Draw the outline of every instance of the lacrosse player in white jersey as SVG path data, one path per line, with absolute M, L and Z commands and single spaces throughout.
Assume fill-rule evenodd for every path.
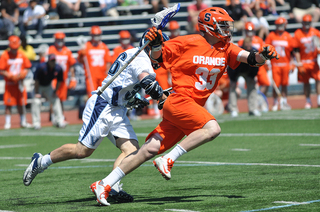
M 139 95 L 139 91 L 143 88 L 147 94 L 160 102 L 165 100 L 166 96 L 156 80 L 151 61 L 147 53 L 150 49 L 145 49 L 145 51 L 141 51 L 137 56 L 114 80 L 100 95 L 97 94 L 100 88 L 93 92 L 86 104 L 83 114 L 83 125 L 79 134 L 78 143 L 74 144 L 66 144 L 45 155 L 38 153 L 34 153 L 30 164 L 26 170 L 23 177 L 24 185 L 29 186 L 38 173 L 42 172 L 51 164 L 72 159 L 82 159 L 90 156 L 106 136 L 117 148 L 121 149 L 121 153 L 116 160 L 113 168 L 116 168 L 125 157 L 139 148 L 138 139 L 127 116 L 127 107 L 142 107 L 148 105 L 149 101 Z M 120 54 L 109 70 L 107 78 L 103 81 L 102 86 L 109 81 L 116 72 L 137 52 L 138 48 L 132 48 Z M 133 197 L 122 190 L 121 186 L 118 181 L 110 193 L 110 197 L 119 202 L 133 202 Z

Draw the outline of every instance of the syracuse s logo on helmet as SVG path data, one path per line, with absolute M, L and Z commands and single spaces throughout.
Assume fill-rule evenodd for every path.
M 211 18 L 211 14 L 210 13 L 206 13 L 204 16 L 204 18 L 205 16 L 204 21 L 209 22 Z

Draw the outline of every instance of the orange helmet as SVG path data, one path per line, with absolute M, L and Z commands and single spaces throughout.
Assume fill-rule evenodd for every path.
M 101 35 L 102 33 L 101 29 L 99 28 L 101 27 L 94 25 L 96 26 L 92 26 L 90 32 L 91 35 Z
M 304 14 L 302 21 L 305 22 L 312 22 L 312 16 L 310 14 L 306 14 L 305 16 Z
M 275 21 L 275 25 L 278 25 L 287 24 L 287 20 L 285 18 L 281 17 L 280 17 Z
M 174 21 L 170 21 L 169 24 L 169 30 L 176 30 L 180 28 L 179 23 L 177 21 L 173 20 Z
M 251 22 L 247 22 L 245 25 L 245 30 L 249 31 L 253 31 L 255 28 L 254 24 Z
M 9 48 L 12 49 L 18 49 L 20 47 L 21 41 L 19 37 L 15 35 L 11 35 L 8 40 L 9 40 Z
M 131 36 L 130 32 L 126 30 L 123 30 L 119 32 L 120 39 L 130 39 L 131 37 Z
M 57 32 L 54 34 L 54 38 L 57 39 L 64 39 L 66 37 L 65 34 L 66 33 L 61 32 Z
M 233 22 L 233 20 L 225 10 L 221 8 L 217 7 L 210 7 L 200 12 L 198 18 L 198 22 L 199 30 L 204 33 L 208 33 L 209 35 L 213 36 L 226 43 L 230 41 L 232 33 L 231 32 L 232 30 L 229 22 Z

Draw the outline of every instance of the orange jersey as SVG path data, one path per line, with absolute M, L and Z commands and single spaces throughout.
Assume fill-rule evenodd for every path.
M 5 50 L 2 55 L 0 59 L 0 70 L 4 70 L 14 75 L 18 75 L 22 70 L 31 68 L 31 66 L 32 66 L 30 61 L 21 50 L 18 50 L 17 55 L 14 56 L 10 54 L 7 50 Z M 17 83 L 11 81 L 9 82 L 5 77 L 6 82 L 6 86 L 8 84 L 17 84 L 18 86 L 18 82 L 15 82 Z
M 291 55 L 291 53 L 293 49 L 295 46 L 293 38 L 288 32 L 285 31 L 281 34 L 274 32 L 270 32 L 265 41 L 266 44 L 269 44 L 274 46 L 276 50 L 280 57 L 277 61 L 277 59 L 273 59 L 271 60 L 271 64 L 274 66 L 285 66 L 286 63 L 290 63 Z
M 295 32 L 294 36 L 295 40 L 297 46 L 295 47 L 299 48 L 301 57 L 301 61 L 304 63 L 309 63 L 316 62 L 317 56 L 317 49 L 315 45 L 313 44 L 312 39 L 313 36 L 317 36 L 320 37 L 320 33 L 319 30 L 315 29 L 316 28 L 311 27 L 307 34 L 301 29 L 297 29 Z
M 156 70 L 155 71 L 156 75 L 156 79 L 161 87 L 163 88 L 161 89 L 168 89 L 170 86 L 168 81 L 169 75 L 168 76 L 168 71 L 162 67 L 161 67 Z
M 68 75 L 70 67 L 74 65 L 76 62 L 76 61 L 72 55 L 72 52 L 65 46 L 60 50 L 59 50 L 53 45 L 49 47 L 47 55 L 51 54 L 55 54 L 56 56 L 56 61 L 62 68 L 63 72 L 63 76 L 64 82 L 68 77 Z
M 264 41 L 258 36 L 253 36 L 252 39 L 252 47 L 256 49 L 257 50 L 259 50 L 262 45 L 263 47 Z M 240 39 L 238 42 L 238 46 L 240 46 L 240 48 L 243 44 L 244 39 Z
M 112 63 L 114 62 L 121 53 L 129 49 L 135 48 L 134 47 L 130 45 L 127 49 L 125 49 L 120 45 L 116 47 L 113 49 Z
M 220 42 L 212 46 L 199 34 L 190 35 L 182 36 L 166 41 L 162 50 L 162 55 L 163 61 L 161 64 L 165 69 L 170 70 L 172 77 L 172 87 L 175 92 L 193 98 L 197 104 L 204 106 L 207 99 L 217 86 L 218 82 L 228 65 L 234 69 L 241 63 L 237 61 L 242 49 L 234 44 L 230 43 L 225 46 Z
M 88 64 L 90 71 L 91 76 L 93 76 L 93 75 L 97 78 L 102 78 L 104 79 L 107 75 L 107 63 L 111 62 L 111 58 L 109 49 L 105 43 L 101 42 L 96 46 L 92 45 L 91 41 L 88 41 L 85 46 L 84 50 L 83 50 L 87 59 Z M 85 69 L 88 74 L 88 72 L 87 67 L 85 64 Z

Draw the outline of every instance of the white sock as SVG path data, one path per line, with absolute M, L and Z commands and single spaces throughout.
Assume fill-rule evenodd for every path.
M 20 117 L 20 122 L 22 123 L 26 123 L 26 118 L 25 114 L 22 114 Z
M 174 161 L 178 159 L 181 156 L 186 153 L 188 152 L 178 144 L 178 145 L 167 154 L 163 157 L 169 158 Z
M 11 115 L 6 115 L 6 124 L 10 124 L 11 122 Z
M 119 184 L 120 186 L 120 181 L 116 182 L 112 187 L 112 189 L 113 189 L 118 192 L 120 191 L 120 189 Z
M 44 168 L 46 168 L 52 164 L 53 164 L 52 159 L 51 161 L 50 153 L 45 155 L 44 155 L 41 161 L 41 166 Z
M 317 97 L 317 103 L 319 107 L 320 105 L 320 93 Z
M 111 187 L 119 181 L 125 176 L 125 173 L 118 167 L 116 168 L 105 178 L 101 181 L 102 183 L 100 184 L 105 185 L 109 185 Z
M 283 103 L 287 103 L 287 97 L 283 97 L 282 99 Z

